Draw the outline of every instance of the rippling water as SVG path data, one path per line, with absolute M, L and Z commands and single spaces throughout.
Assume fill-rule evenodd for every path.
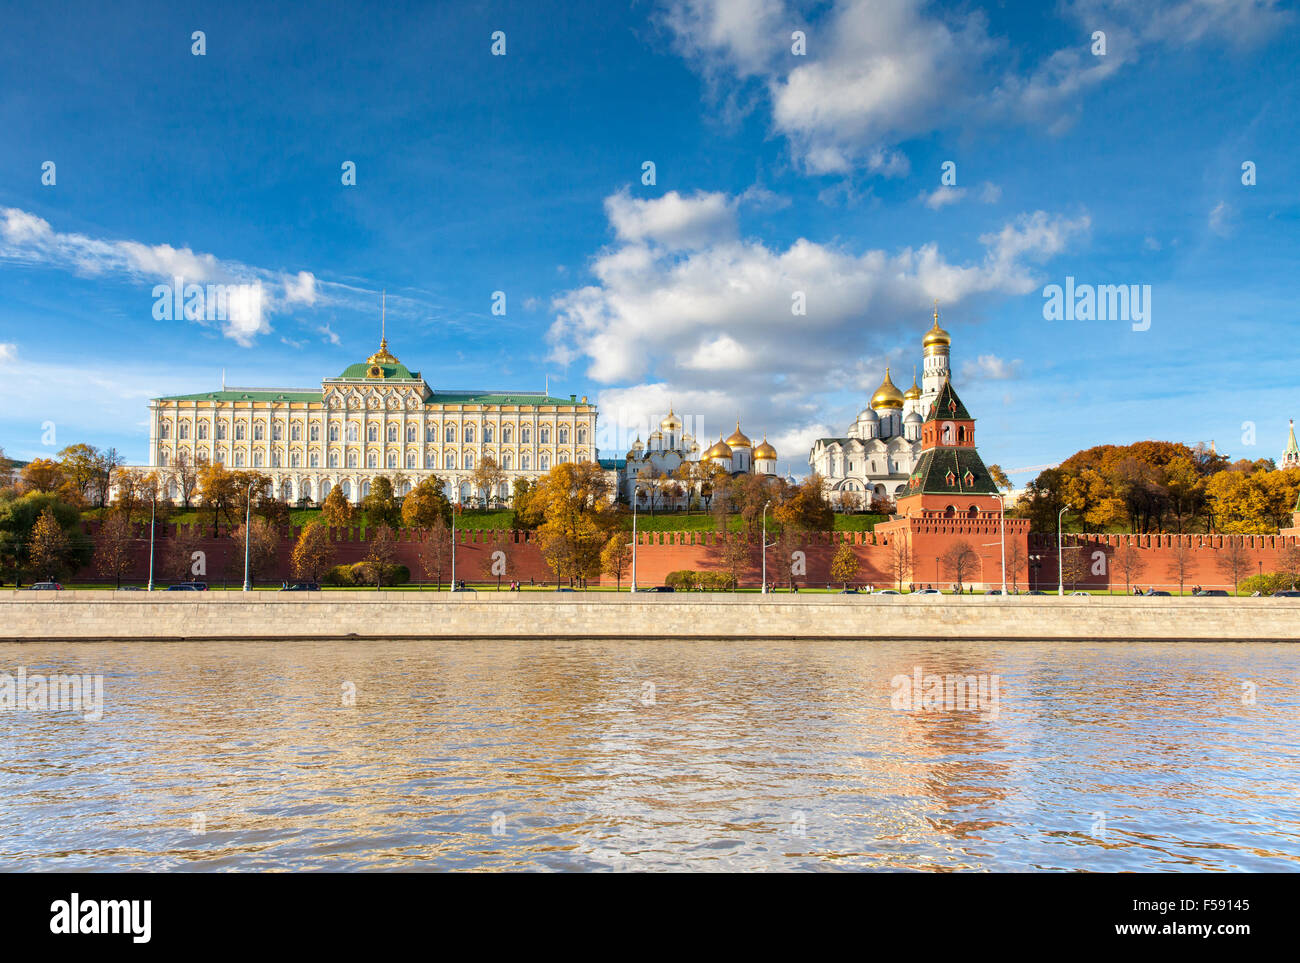
M 0 712 L 0 857 L 6 870 L 568 869 L 1300 870 L 1300 649 L 1280 645 L 828 642 L 393 642 L 0 645 L 0 671 L 104 674 L 105 718 L 91 723 L 70 712 Z M 998 712 L 912 712 L 891 708 L 891 678 L 923 672 L 999 675 Z M 1242 705 L 1243 681 L 1255 684 L 1257 705 Z M 347 682 L 356 685 L 355 706 L 344 705 Z

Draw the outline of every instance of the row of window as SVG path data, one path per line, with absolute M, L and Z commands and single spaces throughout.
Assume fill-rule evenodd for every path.
M 339 452 L 330 452 L 327 459 L 329 468 L 360 468 L 358 452 L 347 452 L 342 466 Z M 442 458 L 443 469 L 457 469 L 457 453 L 447 451 Z M 505 470 L 515 470 L 515 458 L 513 452 L 504 452 L 499 466 Z M 542 452 L 537 459 L 537 470 L 548 471 L 551 467 L 550 453 Z M 388 452 L 383 466 L 391 470 L 399 468 L 398 452 Z M 459 467 L 465 470 L 474 470 L 476 462 L 474 453 L 465 453 Z M 410 452 L 405 455 L 404 468 L 414 470 L 420 467 L 416 453 Z M 532 459 L 528 452 L 518 455 L 519 470 L 532 470 Z M 321 468 L 321 453 L 313 451 L 308 454 L 307 467 Z M 380 468 L 378 452 L 368 452 L 365 467 L 372 469 Z M 264 452 L 254 451 L 252 457 L 252 468 L 266 467 Z M 295 468 L 303 467 L 302 452 L 291 452 L 288 467 Z M 233 456 L 233 468 L 246 468 L 244 451 L 236 451 Z M 437 455 L 425 454 L 423 469 L 438 469 Z M 284 467 L 281 452 L 272 451 L 269 467 L 277 468 Z M 166 452 L 160 456 L 161 467 L 169 467 L 172 459 Z M 556 457 L 556 464 L 569 463 L 569 453 L 563 452 Z M 218 452 L 215 457 L 218 463 L 225 464 L 225 452 Z
M 252 427 L 252 441 L 265 441 L 266 427 L 265 422 L 255 422 Z M 549 425 L 538 428 L 538 444 L 550 444 L 552 431 Z M 360 425 L 353 423 L 346 426 L 347 442 L 358 442 Z M 289 441 L 301 441 L 303 425 L 294 422 L 289 429 Z M 513 444 L 514 426 L 506 425 L 501 428 L 502 444 Z M 519 428 L 520 444 L 532 444 L 532 430 L 530 426 L 523 426 Z M 442 441 L 456 443 L 457 426 L 445 425 Z M 475 425 L 466 425 L 463 430 L 463 443 L 476 443 Z M 495 443 L 495 426 L 483 426 L 482 442 L 488 444 Z M 568 444 L 570 437 L 569 426 L 560 426 L 556 432 L 558 444 Z M 247 425 L 237 422 L 234 426 L 234 441 L 246 440 Z M 188 440 L 190 436 L 190 424 L 182 420 L 177 428 L 179 440 Z M 387 427 L 386 437 L 387 442 L 399 442 L 399 426 L 394 424 Z M 197 440 L 208 440 L 208 422 L 199 422 L 196 427 Z M 283 426 L 275 422 L 271 427 L 271 441 L 283 441 Z M 367 427 L 367 442 L 379 442 L 379 426 L 372 424 Z M 316 442 L 320 440 L 320 424 L 314 423 L 308 426 L 309 441 Z M 340 440 L 340 426 L 332 423 L 328 429 L 328 441 L 335 442 Z M 408 425 L 405 433 L 407 442 L 418 442 L 418 426 Z M 216 425 L 216 440 L 227 440 L 227 425 L 219 421 Z M 576 443 L 582 445 L 587 443 L 587 427 L 579 426 L 576 431 Z M 171 422 L 163 421 L 160 427 L 160 438 L 167 439 L 171 438 Z M 428 426 L 426 441 L 437 442 L 438 426 Z

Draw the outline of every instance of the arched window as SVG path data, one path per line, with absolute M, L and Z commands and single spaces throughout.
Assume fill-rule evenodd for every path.
M 244 453 L 238 450 L 235 454 L 234 463 L 236 468 L 244 467 Z
M 295 423 L 291 426 L 290 433 L 290 440 L 295 441 L 301 441 L 301 424 Z
M 328 442 L 337 442 L 339 439 L 339 425 L 330 425 L 328 431 Z
M 520 429 L 520 443 L 526 445 L 531 443 L 531 430 L 529 426 L 525 426 Z
M 309 426 L 309 441 L 314 442 L 319 442 L 319 424 L 314 423 Z
M 445 454 L 444 463 L 444 468 L 449 469 L 455 469 L 455 457 L 454 453 L 449 452 Z
M 245 426 L 243 423 L 235 424 L 235 440 L 240 441 L 245 440 Z
M 474 467 L 474 453 L 467 453 L 464 458 L 464 468 L 471 471 Z
M 356 423 L 347 425 L 347 442 L 354 443 L 359 440 L 359 427 Z
M 549 470 L 550 464 L 549 455 L 546 453 L 542 453 L 539 457 L 539 470 L 544 471 Z
M 464 441 L 467 443 L 473 443 L 475 439 L 475 430 L 473 425 L 467 425 L 464 430 Z
M 260 450 L 253 453 L 253 467 L 263 467 L 263 454 Z
M 436 455 L 432 452 L 427 452 L 425 458 L 425 468 L 436 468 L 437 464 L 437 460 Z
M 339 468 L 339 453 L 335 451 L 329 453 L 328 461 L 330 468 Z
M 444 438 L 445 442 L 455 442 L 456 434 L 455 426 L 451 425 L 447 425 L 445 428 Z
M 376 452 L 372 451 L 367 453 L 367 468 L 378 468 L 378 456 Z
M 426 440 L 429 442 L 435 442 L 437 438 L 437 426 L 432 424 L 428 426 L 427 431 Z
M 580 445 L 585 445 L 587 441 L 587 431 L 585 426 L 579 426 L 577 430 L 577 443 Z
M 512 453 L 508 452 L 505 452 L 502 457 L 502 467 L 506 470 L 511 470 L 513 466 L 513 462 Z
M 362 498 L 367 497 L 371 491 L 371 486 L 370 481 L 367 479 L 362 481 L 360 489 L 360 494 Z
M 217 428 L 217 440 L 227 440 L 227 425 L 224 423 L 218 423 Z
M 281 467 L 281 454 L 278 450 L 272 451 L 272 458 L 271 463 L 273 467 Z
M 253 440 L 260 441 L 264 440 L 265 436 L 265 425 L 261 421 L 254 424 L 254 431 Z
M 320 497 L 322 501 L 326 498 L 331 488 L 331 484 L 329 480 L 324 480 L 321 482 L 320 493 Z
M 301 454 L 296 451 L 290 453 L 290 467 L 295 467 L 293 468 L 301 467 Z
M 162 439 L 166 439 L 170 438 L 170 423 L 165 421 L 161 423 L 160 436 Z
M 568 452 L 561 452 L 558 456 L 557 460 L 559 464 L 566 464 L 568 461 Z
M 283 438 L 283 427 L 282 423 L 277 422 L 272 424 L 272 441 L 281 441 Z
M 976 505 L 971 505 L 968 510 L 968 518 L 976 518 L 978 515 L 978 509 Z
M 197 427 L 197 438 L 200 440 L 206 440 L 208 437 L 208 427 L 207 423 L 199 423 Z
M 494 431 L 493 427 L 489 425 L 484 427 L 484 443 L 488 444 L 493 443 L 494 437 Z
M 356 451 L 349 451 L 347 454 L 347 468 L 356 468 L 358 463 L 358 456 Z
M 520 458 L 520 466 L 521 470 L 529 470 L 531 462 L 529 454 L 523 453 Z
M 340 486 L 345 498 L 351 500 L 351 483 L 346 479 L 341 482 Z
M 386 461 L 388 469 L 394 469 L 398 467 L 398 456 L 396 452 L 388 452 Z
M 508 444 L 512 442 L 513 434 L 513 428 L 509 425 L 503 426 L 502 435 L 503 443 Z
M 549 426 L 542 426 L 539 431 L 539 443 L 544 445 L 550 443 L 550 430 Z
M 558 444 L 565 445 L 569 443 L 569 429 L 565 426 L 561 426 L 558 431 Z
M 390 444 L 398 441 L 398 427 L 396 424 L 388 425 L 387 434 L 387 440 Z
M 367 433 L 367 438 L 368 442 L 376 442 L 378 439 L 378 426 L 373 424 L 368 426 Z
M 185 422 L 181 422 L 178 427 L 178 437 L 183 440 L 188 439 L 189 437 L 189 425 Z
M 417 441 L 417 427 L 414 425 L 408 425 L 406 432 L 406 440 L 408 443 Z
M 406 469 L 416 469 L 416 456 L 414 452 L 408 452 L 406 456 Z

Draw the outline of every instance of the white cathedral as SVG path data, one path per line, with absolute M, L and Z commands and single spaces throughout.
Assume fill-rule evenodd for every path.
M 680 484 L 668 486 L 663 498 L 664 507 L 686 508 L 700 487 L 702 476 L 692 468 L 733 475 L 747 474 L 776 475 L 778 453 L 765 437 L 757 446 L 742 431 L 738 420 L 734 432 L 725 440 L 721 438 L 701 454 L 699 443 L 685 427 L 681 418 L 671 409 L 651 434 L 647 445 L 638 437 L 629 451 L 618 477 L 618 486 L 621 497 L 629 501 L 636 495 L 639 504 L 645 502 L 652 486 L 674 480 Z
M 845 493 L 854 493 L 862 502 L 861 507 L 868 508 L 873 499 L 894 499 L 905 491 L 905 486 L 921 454 L 921 428 L 927 413 L 950 374 L 950 335 L 938 325 L 938 310 L 936 304 L 932 327 L 923 337 L 923 363 L 921 384 L 914 383 L 905 391 L 900 391 L 891 380 L 889 367 L 868 405 L 847 429 L 845 437 L 820 438 L 815 441 L 809 455 L 809 466 L 824 479 L 827 495 L 835 503 L 841 502 Z

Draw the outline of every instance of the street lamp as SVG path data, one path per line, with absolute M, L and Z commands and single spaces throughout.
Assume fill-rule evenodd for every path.
M 244 579 L 242 591 L 246 592 L 251 591 L 250 574 L 251 497 L 252 488 L 255 482 L 250 482 L 246 492 L 245 552 Z
M 1063 514 L 1071 508 L 1068 503 L 1062 507 L 1058 515 L 1058 597 L 1063 597 L 1063 561 L 1062 538 L 1062 524 Z
M 767 594 L 766 571 L 766 550 L 769 546 L 767 541 L 766 524 L 766 512 L 772 501 L 768 500 L 763 507 L 762 519 L 762 525 L 760 535 L 762 542 L 762 583 L 761 594 Z
M 630 593 L 637 593 L 637 588 L 637 506 L 639 494 L 639 487 L 638 480 L 634 478 L 632 492 L 633 514 L 632 549 L 632 560 Z
M 154 567 L 155 521 L 156 517 L 156 510 L 157 492 L 155 487 L 153 494 L 151 508 L 150 544 L 149 567 L 149 575 L 147 591 L 153 591 L 154 585 L 153 575 Z M 118 582 L 120 587 L 120 578 Z
M 1001 531 L 1000 539 L 1001 545 L 1002 582 L 1002 595 L 1005 599 L 1008 593 L 1007 584 L 1006 561 L 1005 530 L 1005 494 L 999 491 Z
M 454 592 L 457 591 L 457 587 L 455 571 L 456 553 L 456 542 L 455 525 L 456 503 L 450 503 L 451 527 L 451 582 L 450 591 Z

